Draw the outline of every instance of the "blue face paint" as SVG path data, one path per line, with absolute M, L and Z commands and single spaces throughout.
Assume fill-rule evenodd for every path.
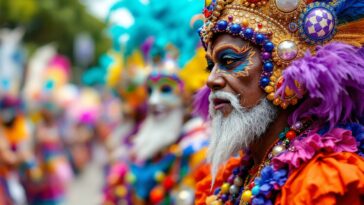
M 238 52 L 234 49 L 227 49 L 219 52 L 216 61 L 217 59 L 218 72 L 224 72 L 228 74 L 237 75 L 242 75 L 247 74 L 246 69 L 247 67 L 251 65 L 251 57 L 253 56 L 254 52 L 249 49 L 244 51 L 240 53 Z

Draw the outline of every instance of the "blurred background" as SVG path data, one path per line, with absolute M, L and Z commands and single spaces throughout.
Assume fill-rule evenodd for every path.
M 149 91 L 144 87 L 145 77 L 150 70 L 147 62 L 155 62 L 163 56 L 159 50 L 149 48 L 153 42 L 161 43 L 168 60 L 163 63 L 177 65 L 188 72 L 178 74 L 186 79 L 191 78 L 191 84 L 185 83 L 185 93 L 179 97 L 191 102 L 191 96 L 204 82 L 206 74 L 192 75 L 197 65 L 204 65 L 202 49 L 196 31 L 198 26 L 190 20 L 201 11 L 203 2 L 196 0 L 186 0 L 179 3 L 173 1 L 123 0 L 0 0 L 0 186 L 0 205 L 7 205 L 64 205 L 90 205 L 103 204 L 103 192 L 108 170 L 115 159 L 114 152 L 120 141 L 118 136 L 137 126 L 145 116 L 145 101 Z M 196 6 L 189 12 L 184 11 L 183 6 L 192 1 Z M 172 15 L 184 17 L 185 21 L 173 21 Z M 169 34 L 168 38 L 154 38 L 163 34 Z M 146 49 L 156 53 L 146 57 Z M 154 21 L 140 23 L 141 19 L 150 19 Z M 187 104 L 184 109 L 191 113 L 191 108 Z M 173 33 L 173 27 L 181 29 Z M 171 88 L 167 87 L 164 92 L 168 92 Z M 135 47 L 139 52 L 133 52 Z M 175 9 L 170 12 L 167 8 Z M 175 43 L 170 46 L 169 41 Z M 192 64 L 187 63 L 192 59 Z M 131 120 L 133 125 L 128 125 Z

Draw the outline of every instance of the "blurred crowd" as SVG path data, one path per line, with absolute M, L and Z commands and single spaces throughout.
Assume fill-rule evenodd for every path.
M 23 36 L 26 31 L 22 28 L 1 28 L 0 33 L 0 182 L 0 205 L 57 205 L 66 203 L 66 194 L 71 182 L 83 173 L 86 167 L 95 160 L 95 149 L 103 150 L 96 156 L 103 159 L 103 188 L 99 190 L 102 196 L 102 204 L 194 204 L 194 186 L 199 175 L 197 171 L 204 163 L 208 133 L 208 128 L 203 119 L 194 114 L 193 96 L 205 82 L 208 74 L 201 69 L 197 69 L 205 66 L 204 51 L 195 32 L 196 28 L 195 21 L 191 21 L 201 8 L 201 4 L 192 4 L 188 1 L 181 1 L 172 6 L 165 2 L 161 4 L 153 0 L 147 5 L 139 1 L 126 3 L 121 1 L 110 7 L 109 18 L 126 8 L 133 14 L 134 23 L 129 29 L 116 24 L 110 24 L 108 31 L 113 45 L 103 55 L 99 56 L 98 65 L 85 71 L 82 75 L 76 76 L 70 57 L 60 53 L 54 43 L 40 46 L 30 53 L 24 48 Z M 186 11 L 177 15 L 176 10 L 189 7 Z M 172 17 L 182 23 L 178 25 L 170 21 Z M 75 77 L 80 83 L 74 84 Z

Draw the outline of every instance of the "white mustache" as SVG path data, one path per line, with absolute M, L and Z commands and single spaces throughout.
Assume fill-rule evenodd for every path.
M 221 99 L 226 100 L 230 102 L 234 109 L 239 110 L 244 109 L 240 104 L 240 94 L 236 95 L 233 94 L 228 92 L 222 91 L 215 91 L 210 93 L 209 98 L 210 105 L 214 105 L 213 104 L 214 99 Z

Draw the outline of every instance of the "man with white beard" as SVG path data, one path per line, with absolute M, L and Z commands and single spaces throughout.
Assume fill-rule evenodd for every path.
M 364 204 L 364 127 L 360 120 L 364 115 L 364 37 L 364 4 L 358 0 L 327 1 L 281 0 L 270 1 L 262 0 L 206 0 L 203 12 L 204 24 L 198 32 L 206 51 L 207 71 L 209 75 L 206 85 L 197 96 L 202 114 L 208 114 L 211 121 L 212 130 L 207 159 L 211 166 L 200 171 L 204 173 L 196 188 L 196 205 L 223 205 L 320 204 Z
M 134 140 L 132 151 L 136 158 L 136 161 L 144 162 L 154 156 L 159 152 L 179 139 L 183 123 L 184 114 L 184 110 L 181 96 L 183 85 L 182 81 L 174 74 L 163 74 L 156 71 L 149 76 L 147 83 L 147 88 L 149 96 L 148 101 L 148 114 Z
M 185 91 L 185 86 L 183 82 L 177 74 L 178 69 L 174 67 L 167 69 L 173 64 L 169 60 L 159 64 L 153 70 L 146 80 L 146 87 L 148 95 L 147 104 L 147 115 L 138 132 L 133 139 L 130 155 L 131 155 L 128 167 L 114 167 L 116 173 L 123 177 L 119 182 L 108 187 L 105 196 L 105 202 L 110 201 L 116 202 L 126 200 L 130 204 L 165 204 L 192 205 L 194 197 L 193 191 L 194 181 L 194 173 L 197 168 L 203 164 L 207 141 L 207 128 L 202 119 L 198 117 L 186 118 L 186 102 L 184 102 L 182 96 Z M 114 195 L 120 186 L 129 188 L 127 192 L 123 197 Z

